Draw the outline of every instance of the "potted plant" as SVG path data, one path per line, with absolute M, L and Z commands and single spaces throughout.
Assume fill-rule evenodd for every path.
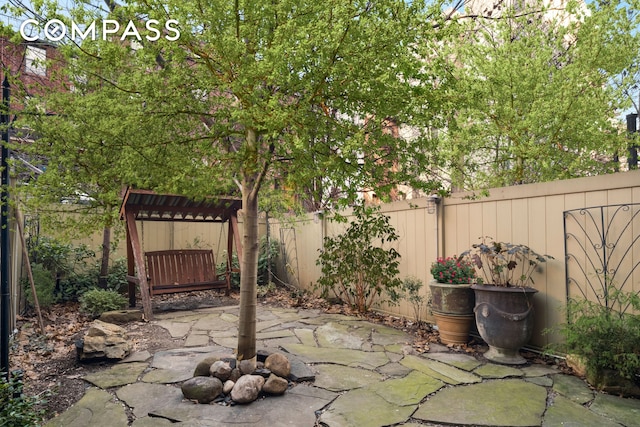
M 475 283 L 472 287 L 475 293 L 475 318 L 479 334 L 489 346 L 489 350 L 484 354 L 485 358 L 499 363 L 510 364 L 522 364 L 527 362 L 519 353 L 519 349 L 528 342 L 532 335 L 534 318 L 533 297 L 537 290 L 529 286 L 533 281 L 532 276 L 541 264 L 553 257 L 539 254 L 525 245 L 499 242 L 485 236 L 481 242 L 473 245 L 471 249 L 461 254 L 460 259 L 465 259 L 473 264 L 479 273 Z
M 430 301 L 431 310 L 436 320 L 441 341 L 446 344 L 465 344 L 468 340 L 469 332 L 473 323 L 474 315 L 473 310 L 475 302 L 474 291 L 470 288 L 475 276 L 475 267 L 467 260 L 459 258 L 455 257 L 440 258 L 431 265 L 431 272 L 433 279 L 430 283 L 431 296 Z

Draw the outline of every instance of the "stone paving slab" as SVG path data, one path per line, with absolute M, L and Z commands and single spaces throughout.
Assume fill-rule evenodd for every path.
M 554 383 L 553 386 L 553 390 L 571 400 L 580 404 L 584 404 L 594 399 L 594 393 L 583 380 L 577 377 L 563 374 L 557 374 L 553 376 Z
M 510 377 L 519 377 L 523 375 L 523 373 L 520 369 L 514 368 L 510 366 L 506 366 L 494 364 L 486 364 L 474 370 L 473 373 L 480 376 L 484 378 L 493 379 L 498 379 Z
M 313 329 L 297 328 L 293 330 L 295 334 L 298 338 L 301 343 L 308 346 L 317 346 Z
M 189 334 L 186 339 L 184 343 L 184 347 L 201 347 L 209 345 L 209 337 L 207 331 L 197 331 Z
M 385 400 L 390 403 L 399 406 L 416 405 L 422 401 L 426 396 L 437 391 L 445 385 L 443 382 L 417 371 L 412 371 L 405 377 L 388 380 L 369 385 L 365 389 L 376 393 Z
M 147 417 L 150 412 L 171 405 L 179 404 L 182 400 L 183 396 L 180 388 L 176 386 L 170 386 L 158 384 L 136 383 L 121 387 L 116 393 L 117 397 L 131 407 L 136 417 Z
M 204 347 L 181 348 L 156 352 L 150 367 L 161 369 L 168 369 L 176 371 L 193 371 L 198 362 L 211 355 L 220 354 L 229 354 L 228 350 L 223 349 L 217 346 L 208 346 Z
M 545 387 L 552 387 L 553 383 L 553 379 L 547 376 L 543 376 L 541 377 L 525 377 L 524 380 L 531 383 Z
M 173 423 L 169 420 L 161 418 L 151 417 L 146 416 L 141 418 L 137 418 L 131 425 L 133 427 L 160 427 L 179 426 L 183 427 L 185 423 Z
M 96 388 L 90 388 L 81 399 L 65 412 L 47 423 L 44 427 L 78 427 L 101 426 L 126 426 L 128 422 L 124 407 L 119 403 L 113 401 L 113 396 L 107 392 Z
M 84 376 L 83 379 L 103 389 L 135 383 L 149 365 L 144 362 L 130 362 L 132 363 L 117 364 L 104 370 L 95 372 Z
M 483 364 L 472 356 L 466 354 L 454 353 L 445 353 L 439 352 L 437 353 L 428 353 L 424 356 L 428 358 L 439 361 L 466 371 L 472 371 Z
M 317 328 L 315 333 L 320 347 L 329 348 L 338 348 L 345 349 L 360 350 L 371 332 L 361 329 L 363 328 L 355 329 L 343 324 L 330 322 Z
M 355 388 L 359 388 L 382 381 L 383 376 L 375 371 L 371 371 L 339 365 L 331 364 L 321 364 L 312 366 L 317 373 L 314 385 L 317 387 L 336 392 L 350 390 Z
M 120 363 L 140 362 L 144 362 L 150 359 L 152 356 L 150 352 L 146 350 L 144 350 L 145 351 L 131 353 L 129 356 L 119 362 Z
M 594 412 L 611 419 L 621 424 L 629 427 L 634 426 L 640 426 L 640 400 L 636 399 L 625 399 L 620 397 L 603 394 L 598 394 L 589 408 Z
M 400 363 L 409 368 L 418 370 L 432 377 L 440 380 L 448 384 L 455 385 L 472 383 L 476 383 L 482 381 L 481 377 L 441 362 L 411 355 L 407 355 Z
M 154 369 L 142 376 L 142 381 L 147 383 L 168 384 L 176 383 L 180 382 L 185 381 L 193 377 L 194 367 L 193 369 L 187 370 L 158 369 Z
M 224 406 L 215 404 L 207 405 L 196 404 L 185 401 L 152 411 L 151 415 L 168 419 L 177 422 L 189 422 L 195 420 L 199 423 L 193 425 L 212 426 L 248 426 L 290 427 L 311 426 L 315 425 L 317 412 L 329 403 L 334 396 L 325 394 L 321 395 L 312 392 L 306 393 L 301 390 L 295 393 L 288 392 L 281 396 L 273 396 L 255 401 L 248 405 Z M 293 389 L 309 387 L 302 385 L 298 385 Z
M 416 409 L 417 405 L 405 406 L 398 406 L 390 403 L 374 392 L 368 391 L 364 389 L 356 389 L 342 395 L 337 398 L 330 406 L 327 410 L 320 415 L 320 421 L 329 427 L 353 427 L 357 426 L 376 427 L 380 427 L 392 425 L 406 421 Z M 301 426 L 310 424 L 300 424 Z
M 581 405 L 561 396 L 556 396 L 552 404 L 546 411 L 542 425 L 544 427 L 557 427 L 561 426 L 570 427 L 619 427 L 620 425 L 593 412 Z
M 541 425 L 542 417 L 546 407 L 547 392 L 545 388 L 516 379 L 493 380 L 461 387 L 454 387 L 446 388 L 438 392 L 422 405 L 414 414 L 414 418 L 430 422 L 458 425 L 521 427 L 537 426 Z
M 306 361 L 312 363 L 334 363 L 347 366 L 360 367 L 367 369 L 374 369 L 383 365 L 390 361 L 384 352 L 366 352 L 357 350 L 328 348 L 320 348 L 302 345 L 303 344 L 290 344 L 283 347 L 286 351 L 296 355 Z
M 191 377 L 198 362 L 212 354 L 229 354 L 236 345 L 238 307 L 219 307 L 188 312 L 161 313 L 154 322 L 196 346 L 134 355 L 128 361 L 85 376 L 109 391 L 91 388 L 77 404 L 51 422 L 48 426 L 94 427 L 127 425 L 125 406 L 129 406 L 136 418 L 131 426 L 140 427 L 173 425 L 182 427 L 219 426 L 304 426 L 323 425 L 332 427 L 444 425 L 469 426 L 583 426 L 597 425 L 640 426 L 640 401 L 593 393 L 582 379 L 562 374 L 555 366 L 536 365 L 513 367 L 494 364 L 434 343 L 427 354 L 415 355 L 405 332 L 344 315 L 320 313 L 314 310 L 277 309 L 260 306 L 257 313 L 259 329 L 258 349 L 287 352 L 292 368 L 292 378 L 305 381 L 288 390 L 284 396 L 261 398 L 252 404 L 229 407 L 216 404 L 198 405 L 183 399 L 178 383 Z M 190 338 L 216 343 L 199 347 Z M 123 375 L 116 381 L 118 371 Z
M 188 334 L 192 327 L 192 322 L 188 322 L 167 320 L 162 320 L 158 321 L 154 321 L 155 324 L 162 327 L 168 331 L 173 338 L 183 338 Z

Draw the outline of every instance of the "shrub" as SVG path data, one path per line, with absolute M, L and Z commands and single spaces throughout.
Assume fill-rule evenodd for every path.
M 100 273 L 100 262 L 96 262 L 91 268 L 79 271 L 73 271 L 65 278 L 61 280 L 58 287 L 57 296 L 58 300 L 63 301 L 78 301 L 80 296 L 92 288 L 98 285 Z M 121 258 L 112 262 L 109 268 L 109 272 L 107 278 L 107 289 L 114 290 L 121 293 L 127 289 L 128 284 L 126 278 L 127 270 L 126 259 Z
M 27 243 L 29 250 L 29 256 L 32 262 L 40 264 L 47 270 L 51 272 L 55 278 L 65 275 L 85 266 L 87 260 L 95 257 L 95 253 L 89 249 L 86 245 L 80 245 L 75 247 L 71 244 L 64 243 L 54 238 L 43 236 L 39 236 L 36 240 L 30 239 Z
M 423 286 L 423 282 L 419 279 L 414 277 L 408 277 L 403 280 L 400 289 L 400 297 L 407 299 L 412 306 L 415 318 L 419 326 L 423 321 L 422 316 L 425 306 L 426 301 L 424 296 L 419 294 L 420 291 Z
M 45 269 L 43 265 L 39 264 L 33 264 L 31 265 L 35 289 L 39 305 L 43 308 L 49 307 L 57 301 L 55 293 L 55 280 L 51 272 Z M 23 278 L 22 282 L 27 300 L 34 307 L 35 302 L 31 287 L 28 278 Z
M 24 427 L 39 426 L 43 419 L 44 414 L 44 410 L 36 408 L 40 404 L 45 402 L 39 397 L 34 397 L 24 396 L 22 382 L 18 376 L 10 375 L 8 380 L 6 373 L 0 372 L 0 425 L 4 427 Z
M 382 214 L 376 208 L 360 206 L 354 208 L 354 219 L 344 233 L 334 237 L 326 237 L 317 262 L 322 267 L 322 274 L 317 284 L 325 298 L 330 292 L 360 312 L 368 311 L 375 299 L 384 293 L 392 298 L 395 291 L 401 284 L 401 280 L 397 278 L 400 254 L 393 248 L 385 249 L 381 247 L 386 243 L 396 241 L 398 236 L 389 221 L 389 217 Z
M 276 265 L 276 260 L 279 250 L 279 242 L 274 239 L 270 240 L 269 251 L 267 251 L 267 240 L 265 236 L 260 238 L 259 246 L 258 269 L 258 285 L 268 285 L 270 281 L 268 274 L 269 260 L 271 265 L 271 271 L 275 271 Z M 231 274 L 231 287 L 238 289 L 240 285 L 240 274 L 236 272 Z M 240 269 L 239 261 L 236 254 L 233 252 L 232 261 L 232 269 Z M 226 259 L 217 264 L 217 271 L 222 272 L 226 271 Z M 229 255 L 225 253 L 225 258 Z
M 97 317 L 104 312 L 109 311 L 118 310 L 126 308 L 128 300 L 122 295 L 116 291 L 93 288 L 83 294 L 80 298 L 80 311 L 92 316 Z
M 640 315 L 624 312 L 627 308 L 631 307 L 636 311 L 640 311 L 640 296 L 634 293 L 625 292 L 611 287 L 606 291 L 609 304 L 605 306 L 592 301 L 571 299 L 567 305 L 567 323 L 559 328 L 566 335 L 566 343 L 558 349 L 567 353 L 577 354 L 584 357 L 586 364 L 587 371 L 592 378 L 596 378 L 603 369 L 611 369 L 616 371 L 622 376 L 632 380 L 640 376 Z

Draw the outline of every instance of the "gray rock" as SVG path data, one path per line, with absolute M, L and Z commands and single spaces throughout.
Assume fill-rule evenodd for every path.
M 242 375 L 242 374 L 239 369 L 240 368 L 234 368 L 231 373 L 229 380 L 236 382 Z
M 99 320 L 109 323 L 116 324 L 124 324 L 132 322 L 142 321 L 142 310 L 130 309 L 128 310 L 120 310 L 104 312 L 100 315 Z
M 231 366 L 226 362 L 220 360 L 213 363 L 210 368 L 210 375 L 219 379 L 224 382 L 230 378 L 232 371 Z
M 289 361 L 287 357 L 280 353 L 274 353 L 269 355 L 265 361 L 265 368 L 269 370 L 274 374 L 280 377 L 284 378 L 288 378 L 290 374 L 291 370 L 291 366 Z
M 306 364 L 302 361 L 296 358 L 290 358 L 291 370 L 289 377 L 290 380 L 295 382 L 314 381 L 315 379 L 315 372 Z
M 223 394 L 228 395 L 231 391 L 233 388 L 235 384 L 235 382 L 230 380 L 227 380 L 223 385 Z
M 285 379 L 274 374 L 271 374 L 265 383 L 262 389 L 263 392 L 275 395 L 281 395 L 287 390 L 288 386 L 288 381 Z
M 249 403 L 256 400 L 266 380 L 262 376 L 254 375 L 244 375 L 239 378 L 231 392 L 231 396 L 232 400 L 238 403 Z
M 121 360 L 128 356 L 131 350 L 131 346 L 126 333 L 124 329 L 116 325 L 98 320 L 94 320 L 90 325 L 81 343 L 77 344 L 78 356 L 79 360 L 100 359 L 104 358 L 109 359 L 117 359 Z
M 255 358 L 253 359 L 241 360 L 239 364 L 239 369 L 242 375 L 248 375 L 252 374 L 255 370 L 257 366 L 257 363 Z
M 210 369 L 213 364 L 219 360 L 219 357 L 215 356 L 209 356 L 201 361 L 197 364 L 193 374 L 194 377 L 203 376 L 210 376 Z
M 195 400 L 199 403 L 209 403 L 221 394 L 223 386 L 221 381 L 217 378 L 211 377 L 204 377 L 200 376 L 189 379 L 182 384 L 181 388 L 183 395 L 186 399 Z

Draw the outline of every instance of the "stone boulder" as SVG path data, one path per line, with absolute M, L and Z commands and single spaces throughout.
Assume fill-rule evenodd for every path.
M 221 360 L 218 360 L 211 365 L 210 370 L 210 375 L 219 379 L 223 382 L 231 378 L 232 368 L 229 363 Z
M 223 385 L 219 378 L 198 376 L 199 377 L 194 377 L 184 382 L 181 387 L 183 395 L 186 399 L 195 400 L 199 403 L 207 404 L 211 402 L 222 393 Z
M 288 387 L 288 381 L 285 379 L 274 374 L 271 374 L 265 383 L 262 389 L 263 392 L 275 395 L 279 395 L 284 394 Z
M 103 312 L 98 319 L 104 322 L 115 324 L 124 324 L 132 322 L 138 322 L 143 320 L 143 314 L 141 310 L 131 309 L 127 310 L 119 310 Z
M 220 359 L 215 356 L 210 356 L 200 361 L 197 364 L 193 374 L 194 377 L 203 376 L 203 377 L 210 376 L 210 371 L 211 365 Z
M 273 353 L 267 357 L 264 363 L 264 367 L 276 375 L 283 378 L 288 378 L 290 374 L 291 370 L 291 366 L 289 361 L 287 357 L 280 353 Z
M 131 350 L 131 345 L 128 340 L 126 332 L 122 327 L 109 323 L 98 320 L 94 320 L 90 325 L 82 340 L 76 343 L 78 357 L 80 360 L 103 359 L 116 359 L 121 360 L 128 356 Z
M 234 402 L 239 403 L 249 403 L 256 400 L 266 380 L 262 376 L 256 375 L 243 375 L 238 380 L 231 391 L 231 397 Z

